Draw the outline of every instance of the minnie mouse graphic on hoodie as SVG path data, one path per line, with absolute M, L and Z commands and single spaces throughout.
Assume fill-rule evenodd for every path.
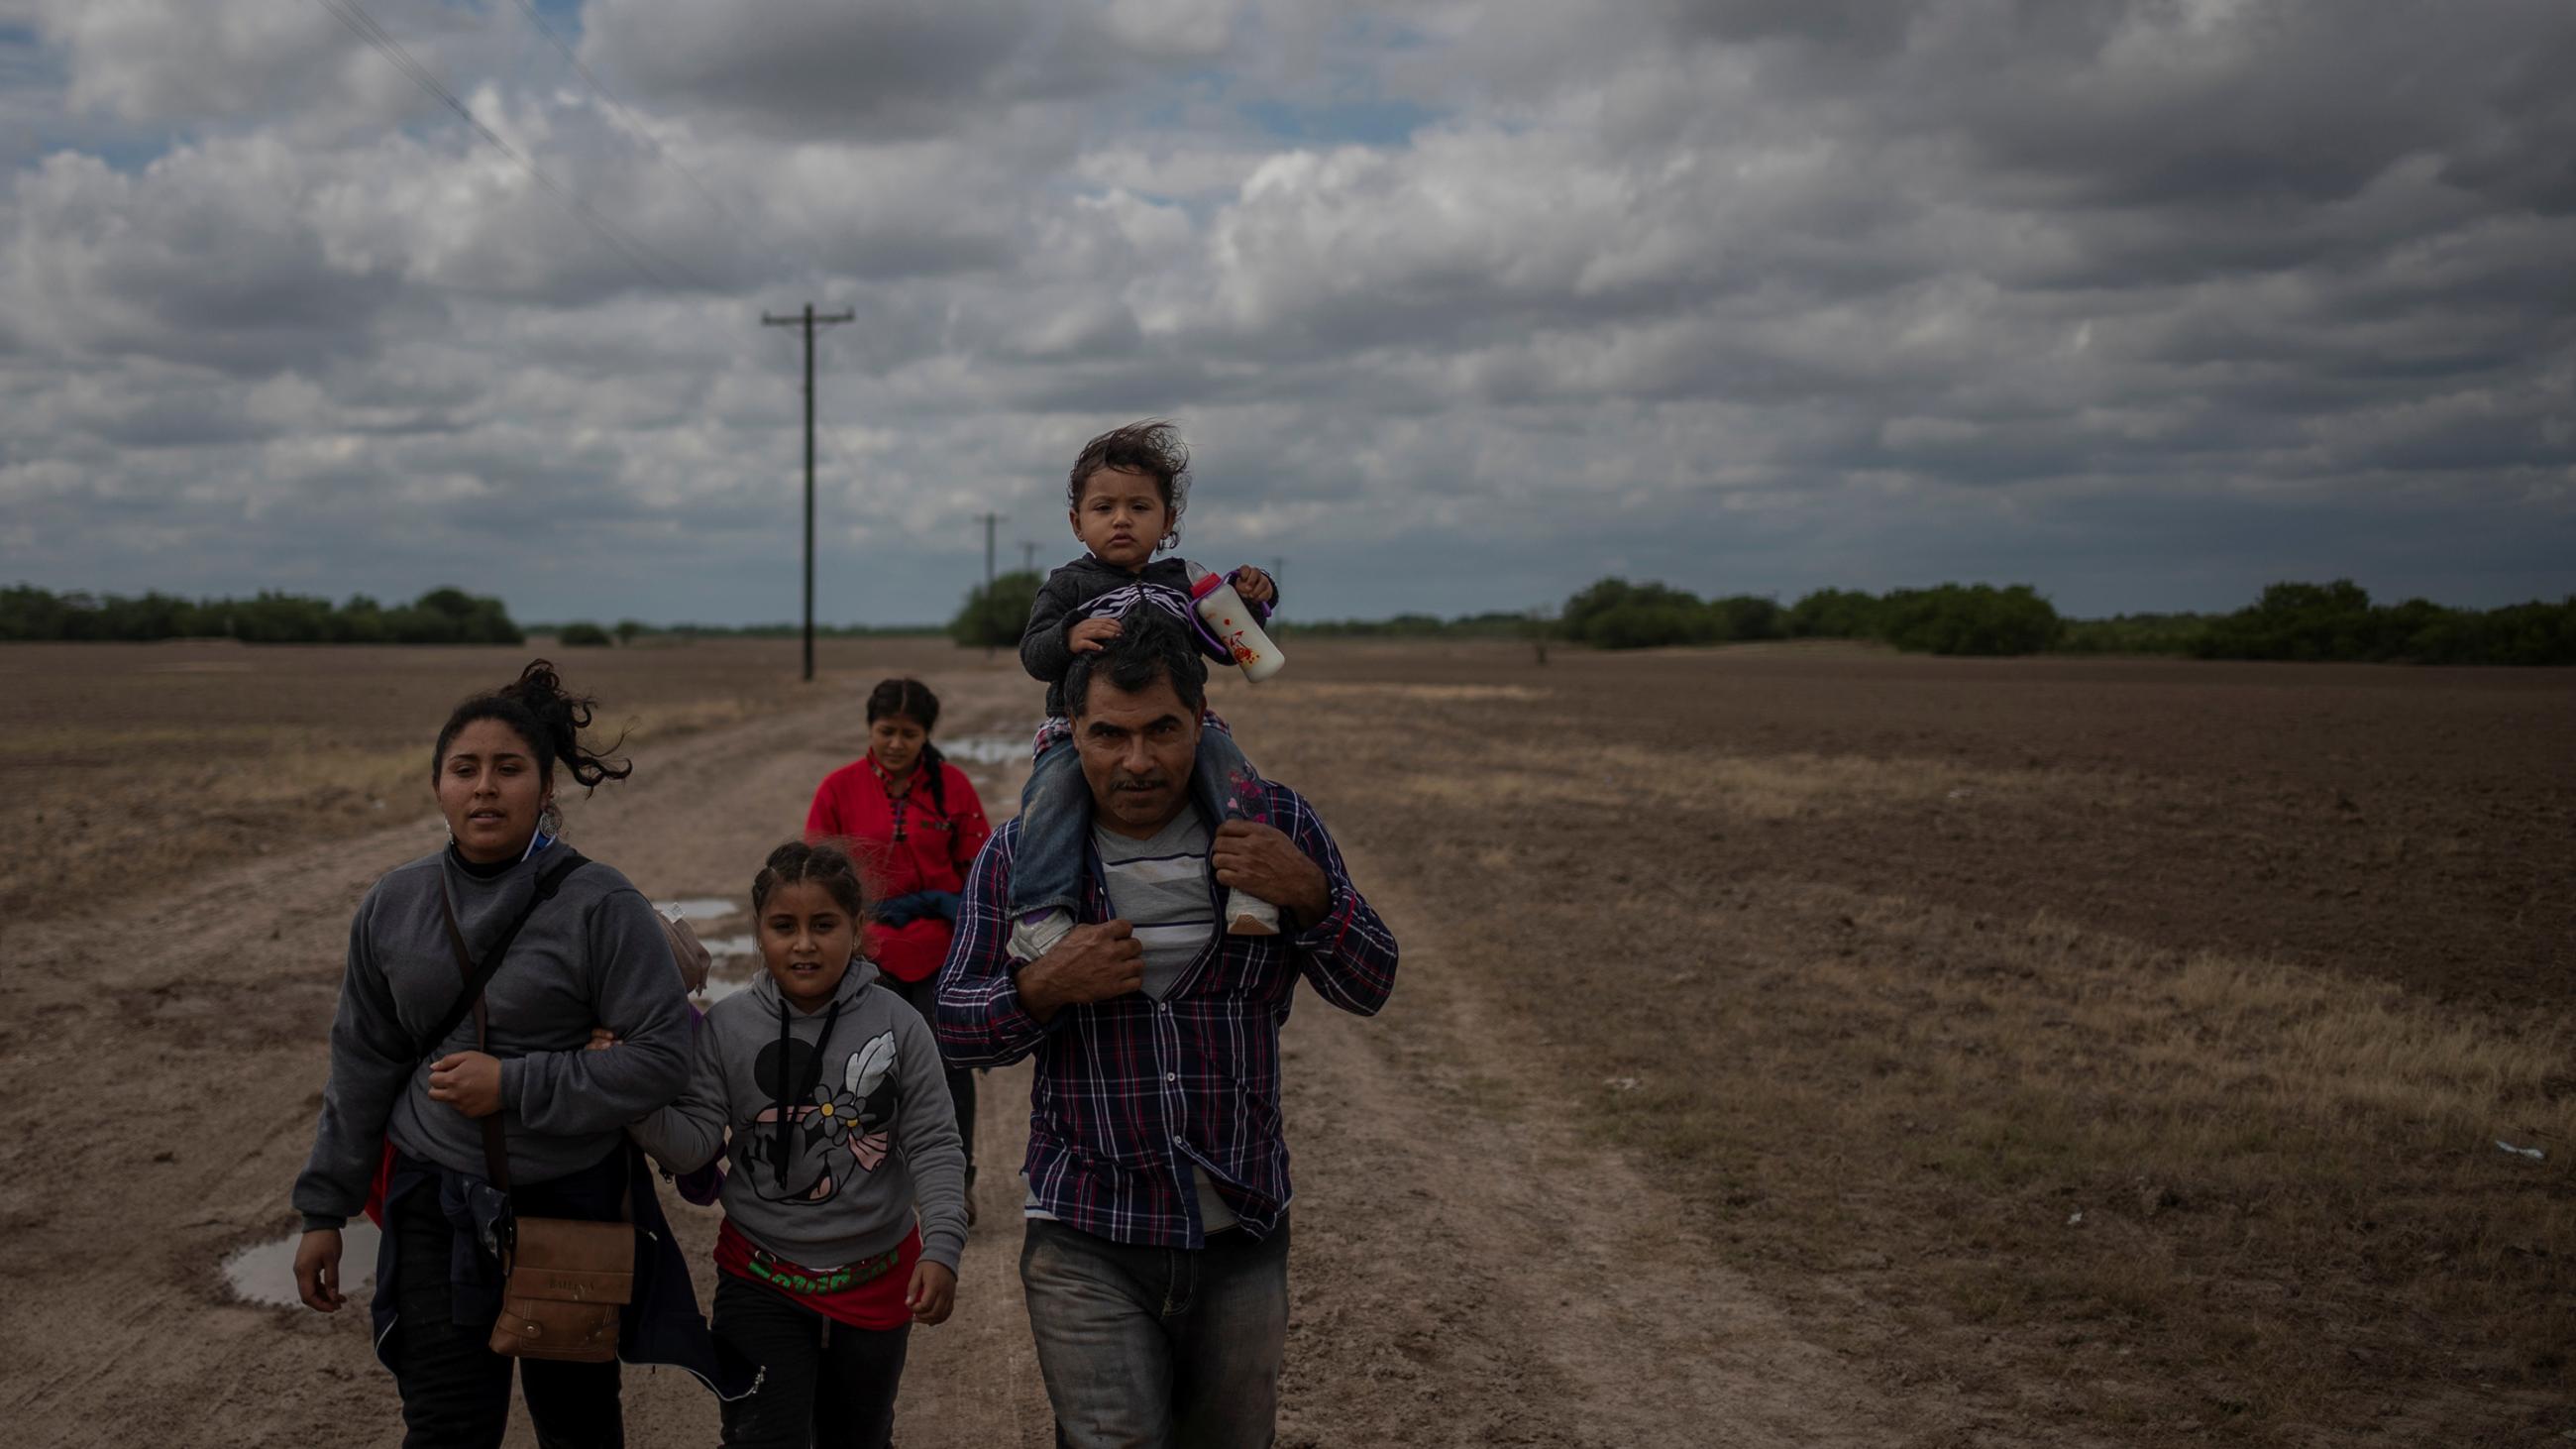
M 697 1033 L 689 1081 L 675 1101 L 633 1125 L 631 1136 L 668 1171 L 688 1173 L 726 1152 L 730 1165 L 720 1200 L 728 1221 L 755 1246 L 799 1264 L 831 1265 L 855 1262 L 897 1249 L 913 1228 L 918 1204 L 922 1256 L 955 1271 L 966 1239 L 964 1160 L 933 1034 L 918 1012 L 879 982 L 874 963 L 854 960 L 825 1008 L 808 1013 L 789 1003 L 766 973 L 711 1007 Z

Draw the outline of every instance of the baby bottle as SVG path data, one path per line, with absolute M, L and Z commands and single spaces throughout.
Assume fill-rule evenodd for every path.
M 1259 682 L 1276 673 L 1285 662 L 1280 649 L 1261 627 L 1252 610 L 1233 587 L 1228 576 L 1205 571 L 1194 563 L 1189 565 L 1193 603 L 1206 627 L 1242 668 L 1248 681 Z

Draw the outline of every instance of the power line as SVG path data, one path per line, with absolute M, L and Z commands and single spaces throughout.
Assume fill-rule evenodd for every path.
M 354 0 L 316 0 L 424 90 L 457 115 L 478 136 L 518 164 L 543 189 L 558 199 L 616 252 L 657 287 L 673 288 L 676 284 L 646 258 L 657 259 L 686 284 L 700 290 L 711 291 L 715 288 L 638 239 L 621 236 L 617 228 L 591 205 L 547 176 L 529 157 L 477 118 L 466 104 Z
M 574 69 L 600 102 L 616 113 L 657 158 L 679 175 L 713 208 L 719 221 L 727 225 L 737 237 L 752 234 L 718 195 L 659 143 L 642 121 L 632 110 L 613 97 L 572 47 L 546 21 L 528 0 L 516 0 L 519 9 Z

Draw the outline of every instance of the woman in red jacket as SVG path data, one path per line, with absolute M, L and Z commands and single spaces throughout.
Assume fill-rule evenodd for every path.
M 915 678 L 881 681 L 866 701 L 871 746 L 864 757 L 829 774 L 817 788 L 803 833 L 809 843 L 829 840 L 843 845 L 863 867 L 874 908 L 868 932 L 869 954 L 882 971 L 881 982 L 934 1022 L 937 975 L 946 957 L 965 875 L 991 832 L 979 796 L 965 774 L 945 760 L 928 740 L 940 710 L 936 696 Z M 966 1153 L 969 1221 L 973 1222 L 975 1084 L 973 1071 L 958 1068 L 945 1073 L 956 1111 L 958 1133 Z

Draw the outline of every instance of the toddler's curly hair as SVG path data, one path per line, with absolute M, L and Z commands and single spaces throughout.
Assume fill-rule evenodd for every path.
M 1103 470 L 1131 471 L 1153 479 L 1169 513 L 1169 527 L 1157 546 L 1165 551 L 1177 545 L 1191 482 L 1190 451 L 1177 426 L 1167 420 L 1149 419 L 1115 428 L 1089 440 L 1068 473 L 1068 508 L 1078 513 L 1089 478 Z

